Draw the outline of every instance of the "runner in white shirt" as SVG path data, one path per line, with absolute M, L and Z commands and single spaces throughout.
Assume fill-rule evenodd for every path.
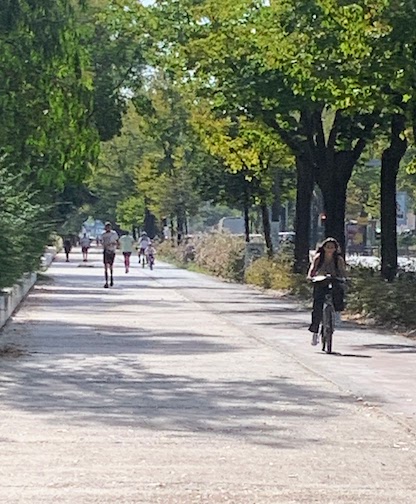
M 126 234 L 120 237 L 119 241 L 121 249 L 122 252 L 124 257 L 125 271 L 127 273 L 129 272 L 130 264 L 130 257 L 134 249 L 134 245 L 135 241 L 133 237 L 131 236 L 129 232 L 126 233 Z
M 101 237 L 103 248 L 103 258 L 105 273 L 105 283 L 104 288 L 109 288 L 108 279 L 108 270 L 110 270 L 110 286 L 114 286 L 113 277 L 113 266 L 117 247 L 119 239 L 117 232 L 114 231 L 110 222 L 105 223 L 105 231 Z
M 83 258 L 83 262 L 87 262 L 88 258 L 88 250 L 90 246 L 91 242 L 90 238 L 88 237 L 86 233 L 85 232 L 83 236 L 80 240 L 80 245 L 82 250 Z

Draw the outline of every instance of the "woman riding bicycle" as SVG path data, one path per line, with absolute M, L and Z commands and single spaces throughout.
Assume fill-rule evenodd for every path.
M 325 239 L 321 245 L 319 246 L 313 259 L 308 274 L 308 279 L 312 281 L 314 277 L 330 275 L 332 279 L 340 278 L 345 280 L 346 276 L 346 268 L 339 244 L 336 239 L 330 237 Z M 328 290 L 328 286 L 326 282 L 317 282 L 314 284 L 313 299 L 312 322 L 308 330 L 313 333 L 312 340 L 312 345 L 318 345 L 318 336 L 319 326 L 322 320 L 322 312 L 326 294 Z M 344 310 L 344 290 L 340 282 L 334 281 L 332 290 L 334 307 L 336 312 L 340 312 Z

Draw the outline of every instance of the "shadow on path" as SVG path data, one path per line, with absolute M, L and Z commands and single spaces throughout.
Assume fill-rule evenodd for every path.
M 211 361 L 197 358 L 209 354 L 231 354 L 238 352 L 239 348 L 216 341 L 209 335 L 202 335 L 195 332 L 150 332 L 129 327 L 86 325 L 62 323 L 60 333 L 56 335 L 56 323 L 43 321 L 35 324 L 25 339 L 26 326 L 15 323 L 14 327 L 30 345 L 28 349 L 32 354 L 2 361 L 0 384 L 3 405 L 35 415 L 40 415 L 52 423 L 67 422 L 79 425 L 94 423 L 110 426 L 137 426 L 153 430 L 219 433 L 223 435 L 242 438 L 249 443 L 284 448 L 295 448 L 317 441 L 309 438 L 304 419 L 323 421 L 333 416 L 341 415 L 345 405 L 354 399 L 323 391 L 318 387 L 298 384 L 286 377 L 279 376 L 268 379 L 235 378 L 235 374 L 248 375 L 244 364 L 234 364 L 234 378 L 229 380 L 222 373 L 210 368 Z M 184 370 L 170 374 L 162 371 L 164 359 L 179 361 L 175 368 Z M 148 370 L 149 357 L 152 363 L 152 371 Z

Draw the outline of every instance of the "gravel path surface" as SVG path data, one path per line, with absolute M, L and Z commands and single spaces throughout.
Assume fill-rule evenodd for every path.
M 158 263 L 154 272 L 135 266 L 129 275 L 124 274 L 121 259 L 117 258 L 115 287 L 104 290 L 99 252 L 92 252 L 88 265 L 81 262 L 79 254 L 73 253 L 69 264 L 59 257 L 0 336 L 0 432 L 0 503 L 133 504 L 137 503 L 186 504 L 206 503 L 259 504 L 320 503 L 355 504 L 416 503 L 416 378 L 414 368 L 415 345 L 409 340 L 345 325 L 335 334 L 335 356 L 327 356 L 309 345 L 308 314 L 295 304 L 241 285 L 234 285 Z

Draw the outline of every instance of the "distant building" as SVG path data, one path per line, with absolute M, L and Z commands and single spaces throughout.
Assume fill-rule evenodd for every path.
M 218 226 L 218 232 L 228 232 L 232 234 L 236 234 L 240 235 L 245 234 L 245 223 L 243 217 L 225 217 L 220 220 Z

